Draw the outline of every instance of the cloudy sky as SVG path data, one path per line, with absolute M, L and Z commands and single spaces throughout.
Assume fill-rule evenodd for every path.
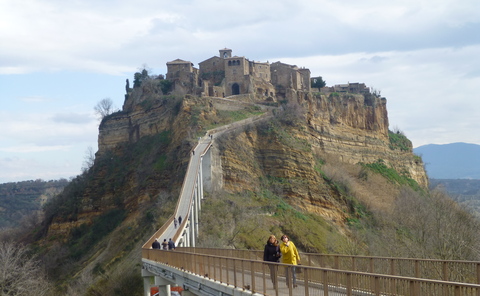
M 362 82 L 380 91 L 387 100 L 390 128 L 402 130 L 416 147 L 427 144 L 443 144 L 457 142 L 480 144 L 480 1 L 476 0 L 279 0 L 275 1 L 255 0 L 229 1 L 197 0 L 101 0 L 0 0 L 0 183 L 34 179 L 50 180 L 78 175 L 89 149 L 97 151 L 98 121 L 92 109 L 102 98 L 111 98 L 118 109 L 123 105 L 126 79 L 133 80 L 133 74 L 146 65 L 153 74 L 166 74 L 166 62 L 179 58 L 190 61 L 195 64 L 218 54 L 218 50 L 225 47 L 232 49 L 233 54 L 257 61 L 283 62 L 311 69 L 312 76 L 322 76 L 329 85 L 350 82 Z

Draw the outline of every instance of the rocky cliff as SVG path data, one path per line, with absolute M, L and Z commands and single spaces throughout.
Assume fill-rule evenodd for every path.
M 427 184 L 427 178 L 421 161 L 412 154 L 411 147 L 409 151 L 394 150 L 390 148 L 386 102 L 384 98 L 372 97 L 366 98 L 362 95 L 333 95 L 329 96 L 298 93 L 293 93 L 288 97 L 289 103 L 275 111 L 274 119 L 242 130 L 226 139 L 220 140 L 217 157 L 222 160 L 217 163 L 222 167 L 216 170 L 222 173 L 221 180 L 228 191 L 238 192 L 261 187 L 262 178 L 266 176 L 287 180 L 281 184 L 281 193 L 290 198 L 291 203 L 311 212 L 317 213 L 330 220 L 344 221 L 347 204 L 325 181 L 318 169 L 320 163 L 327 159 L 334 163 L 356 164 L 360 162 L 371 163 L 381 160 L 389 166 L 408 176 L 425 188 Z
M 428 181 L 421 161 L 412 154 L 411 145 L 407 151 L 392 150 L 389 139 L 388 118 L 386 99 L 371 95 L 347 94 L 336 94 L 324 95 L 290 91 L 281 107 L 274 108 L 275 118 L 253 126 L 246 127 L 229 136 L 224 136 L 218 140 L 214 148 L 216 155 L 214 172 L 218 172 L 216 180 L 224 189 L 233 192 L 248 190 L 253 191 L 260 186 L 259 182 L 265 175 L 290 181 L 282 189 L 292 202 L 310 211 L 318 213 L 332 220 L 344 221 L 346 202 L 338 197 L 325 182 L 318 170 L 318 163 L 327 158 L 346 164 L 369 163 L 381 160 L 389 166 L 413 179 L 421 186 L 426 187 Z M 105 119 L 100 126 L 99 141 L 99 155 L 124 143 L 135 142 L 144 137 L 154 135 L 165 130 L 171 130 L 175 143 L 187 143 L 184 138 L 195 139 L 198 132 L 203 132 L 208 128 L 206 122 L 220 122 L 219 113 L 223 110 L 242 110 L 246 106 L 245 102 L 215 98 L 201 98 L 188 96 L 182 99 L 162 98 L 153 99 L 143 96 L 135 102 L 127 100 L 122 111 Z M 195 123 L 194 127 L 188 124 L 192 119 Z
M 404 172 L 423 187 L 427 187 L 428 180 L 421 160 L 413 156 L 411 142 L 406 152 L 399 149 L 392 150 L 389 138 L 387 104 L 386 99 L 370 95 L 348 94 L 338 95 L 332 94 L 328 96 L 324 95 L 310 96 L 309 94 L 304 102 L 298 101 L 307 108 L 307 118 L 309 141 L 316 148 L 326 153 L 338 156 L 340 161 L 353 164 L 361 162 L 370 163 L 381 159 L 399 172 Z

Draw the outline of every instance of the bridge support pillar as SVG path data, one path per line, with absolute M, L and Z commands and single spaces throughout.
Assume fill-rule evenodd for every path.
M 170 283 L 161 277 L 154 274 L 146 270 L 142 269 L 142 275 L 144 283 L 144 296 L 153 296 L 151 292 L 153 288 L 158 287 L 159 296 L 160 295 L 167 295 L 169 296 L 171 294 Z
M 199 175 L 198 181 L 199 185 L 199 201 L 203 199 L 203 163 L 203 157 L 200 158 Z M 201 205 L 199 202 L 198 208 L 201 209 Z
M 166 296 L 170 296 L 171 294 L 171 286 L 169 285 L 165 285 L 163 286 L 159 286 L 159 296 L 166 295 Z
M 194 216 L 193 220 L 194 224 L 194 229 L 195 237 L 197 237 L 198 233 L 199 214 L 200 208 L 200 194 L 198 190 L 195 192 L 194 199 Z M 200 186 L 197 187 L 200 188 Z
M 151 296 L 151 292 L 150 294 L 151 288 L 151 278 L 149 277 L 143 277 L 144 285 L 144 296 Z
M 196 217 L 195 208 L 196 208 L 195 203 L 195 198 L 191 209 L 192 216 L 191 214 L 189 218 L 190 220 L 189 230 L 190 234 L 190 247 L 195 247 L 195 241 L 196 237 L 195 232 L 195 215 Z

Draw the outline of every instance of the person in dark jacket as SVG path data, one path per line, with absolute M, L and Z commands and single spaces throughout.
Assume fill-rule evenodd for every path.
M 160 246 L 161 248 L 159 241 L 158 243 L 158 239 L 154 239 L 156 240 L 152 243 L 152 249 L 160 249 Z
M 175 248 L 175 244 L 174 241 L 170 238 L 168 242 L 168 249 L 171 250 L 175 250 L 176 246 Z
M 273 262 L 278 263 L 280 258 L 281 254 L 279 246 L 279 243 L 275 236 L 276 235 L 270 235 L 265 246 L 264 251 L 264 256 L 263 260 L 269 262 Z M 277 277 L 277 272 L 278 266 L 275 264 L 268 264 L 268 265 L 270 269 L 270 276 L 274 287 L 276 287 Z

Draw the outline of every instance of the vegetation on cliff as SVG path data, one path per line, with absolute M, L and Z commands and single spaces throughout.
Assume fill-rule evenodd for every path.
M 389 131 L 389 137 L 390 143 L 389 147 L 393 150 L 397 149 L 403 151 L 412 152 L 412 148 L 413 148 L 411 141 L 405 136 L 403 132 L 402 132 L 398 130 L 396 131 Z

